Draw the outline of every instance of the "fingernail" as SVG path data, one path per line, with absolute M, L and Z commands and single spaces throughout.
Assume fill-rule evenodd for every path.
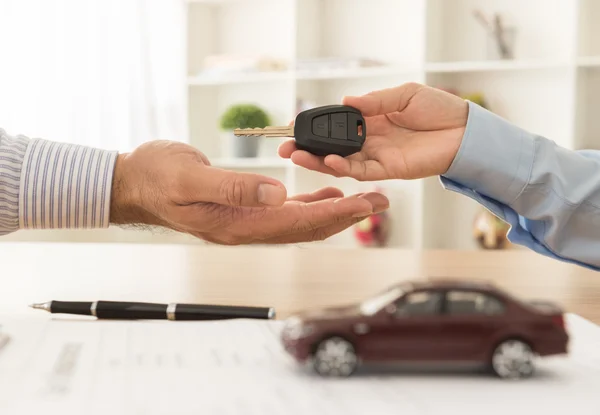
M 388 205 L 380 204 L 374 204 L 373 207 L 373 212 L 376 213 L 380 213 L 388 209 L 389 207 Z
M 274 185 L 268 184 L 260 184 L 258 190 L 258 200 L 260 204 L 271 206 L 278 206 L 282 204 L 285 200 L 286 196 L 286 191 L 282 188 Z
M 380 194 L 376 193 L 366 193 L 368 194 L 361 195 L 360 198 L 367 200 L 372 204 L 373 208 L 373 213 L 381 213 L 389 208 L 389 203 L 388 199 L 384 196 Z
M 375 213 L 375 214 L 383 212 L 389 209 L 389 205 L 383 205 L 379 204 L 378 206 L 377 204 L 373 206 L 373 213 Z

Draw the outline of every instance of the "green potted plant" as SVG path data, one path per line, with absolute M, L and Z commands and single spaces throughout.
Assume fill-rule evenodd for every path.
M 255 104 L 247 103 L 242 103 L 230 106 L 221 116 L 220 125 L 221 129 L 228 132 L 231 139 L 232 146 L 232 150 L 234 157 L 256 157 L 258 153 L 260 141 L 260 137 L 246 136 L 234 137 L 233 130 L 239 128 L 263 128 L 270 125 L 270 118 L 264 110 Z

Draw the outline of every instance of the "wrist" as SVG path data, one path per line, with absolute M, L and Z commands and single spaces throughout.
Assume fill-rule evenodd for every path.
M 119 225 L 132 224 L 147 223 L 147 219 L 141 201 L 139 186 L 135 186 L 135 176 L 131 174 L 134 170 L 131 169 L 130 162 L 128 153 L 118 154 L 115 164 L 111 194 L 110 213 L 110 223 Z
M 466 127 L 460 127 L 462 128 L 457 128 L 447 131 L 448 136 L 444 140 L 444 144 L 443 148 L 444 154 L 443 158 L 445 161 L 440 172 L 437 174 L 442 175 L 446 175 L 457 157 L 466 131 Z
M 444 127 L 437 130 L 438 140 L 437 150 L 432 150 L 438 152 L 439 160 L 443 160 L 435 174 L 438 175 L 445 175 L 451 167 L 458 155 L 466 133 L 470 115 L 469 101 L 461 98 L 453 94 L 444 94 L 442 103 L 439 106 L 439 110 L 440 118 Z

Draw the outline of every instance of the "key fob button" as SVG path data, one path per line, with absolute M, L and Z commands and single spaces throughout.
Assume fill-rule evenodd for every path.
M 364 118 L 360 114 L 350 113 L 348 115 L 348 135 L 347 139 L 362 144 L 365 140 L 365 136 L 366 126 L 364 123 Z M 360 134 L 359 131 L 359 126 L 360 128 Z
M 345 140 L 347 139 L 348 132 L 347 113 L 332 113 L 331 116 L 331 133 L 330 137 L 334 139 L 338 139 Z
M 314 135 L 319 137 L 328 138 L 329 134 L 329 115 L 324 115 L 314 118 L 313 121 L 312 129 Z

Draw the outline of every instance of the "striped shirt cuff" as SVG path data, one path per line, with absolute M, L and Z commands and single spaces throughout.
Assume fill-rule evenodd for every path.
M 0 236 L 17 231 L 19 227 L 19 183 L 21 175 L 23 160 L 26 153 L 29 141 L 26 137 L 18 136 L 14 137 L 7 134 L 4 130 L 0 129 Z
M 24 229 L 104 228 L 109 227 L 110 199 L 114 168 L 118 152 L 108 151 L 83 146 L 36 139 L 32 139 L 25 153 L 19 189 L 19 227 Z

